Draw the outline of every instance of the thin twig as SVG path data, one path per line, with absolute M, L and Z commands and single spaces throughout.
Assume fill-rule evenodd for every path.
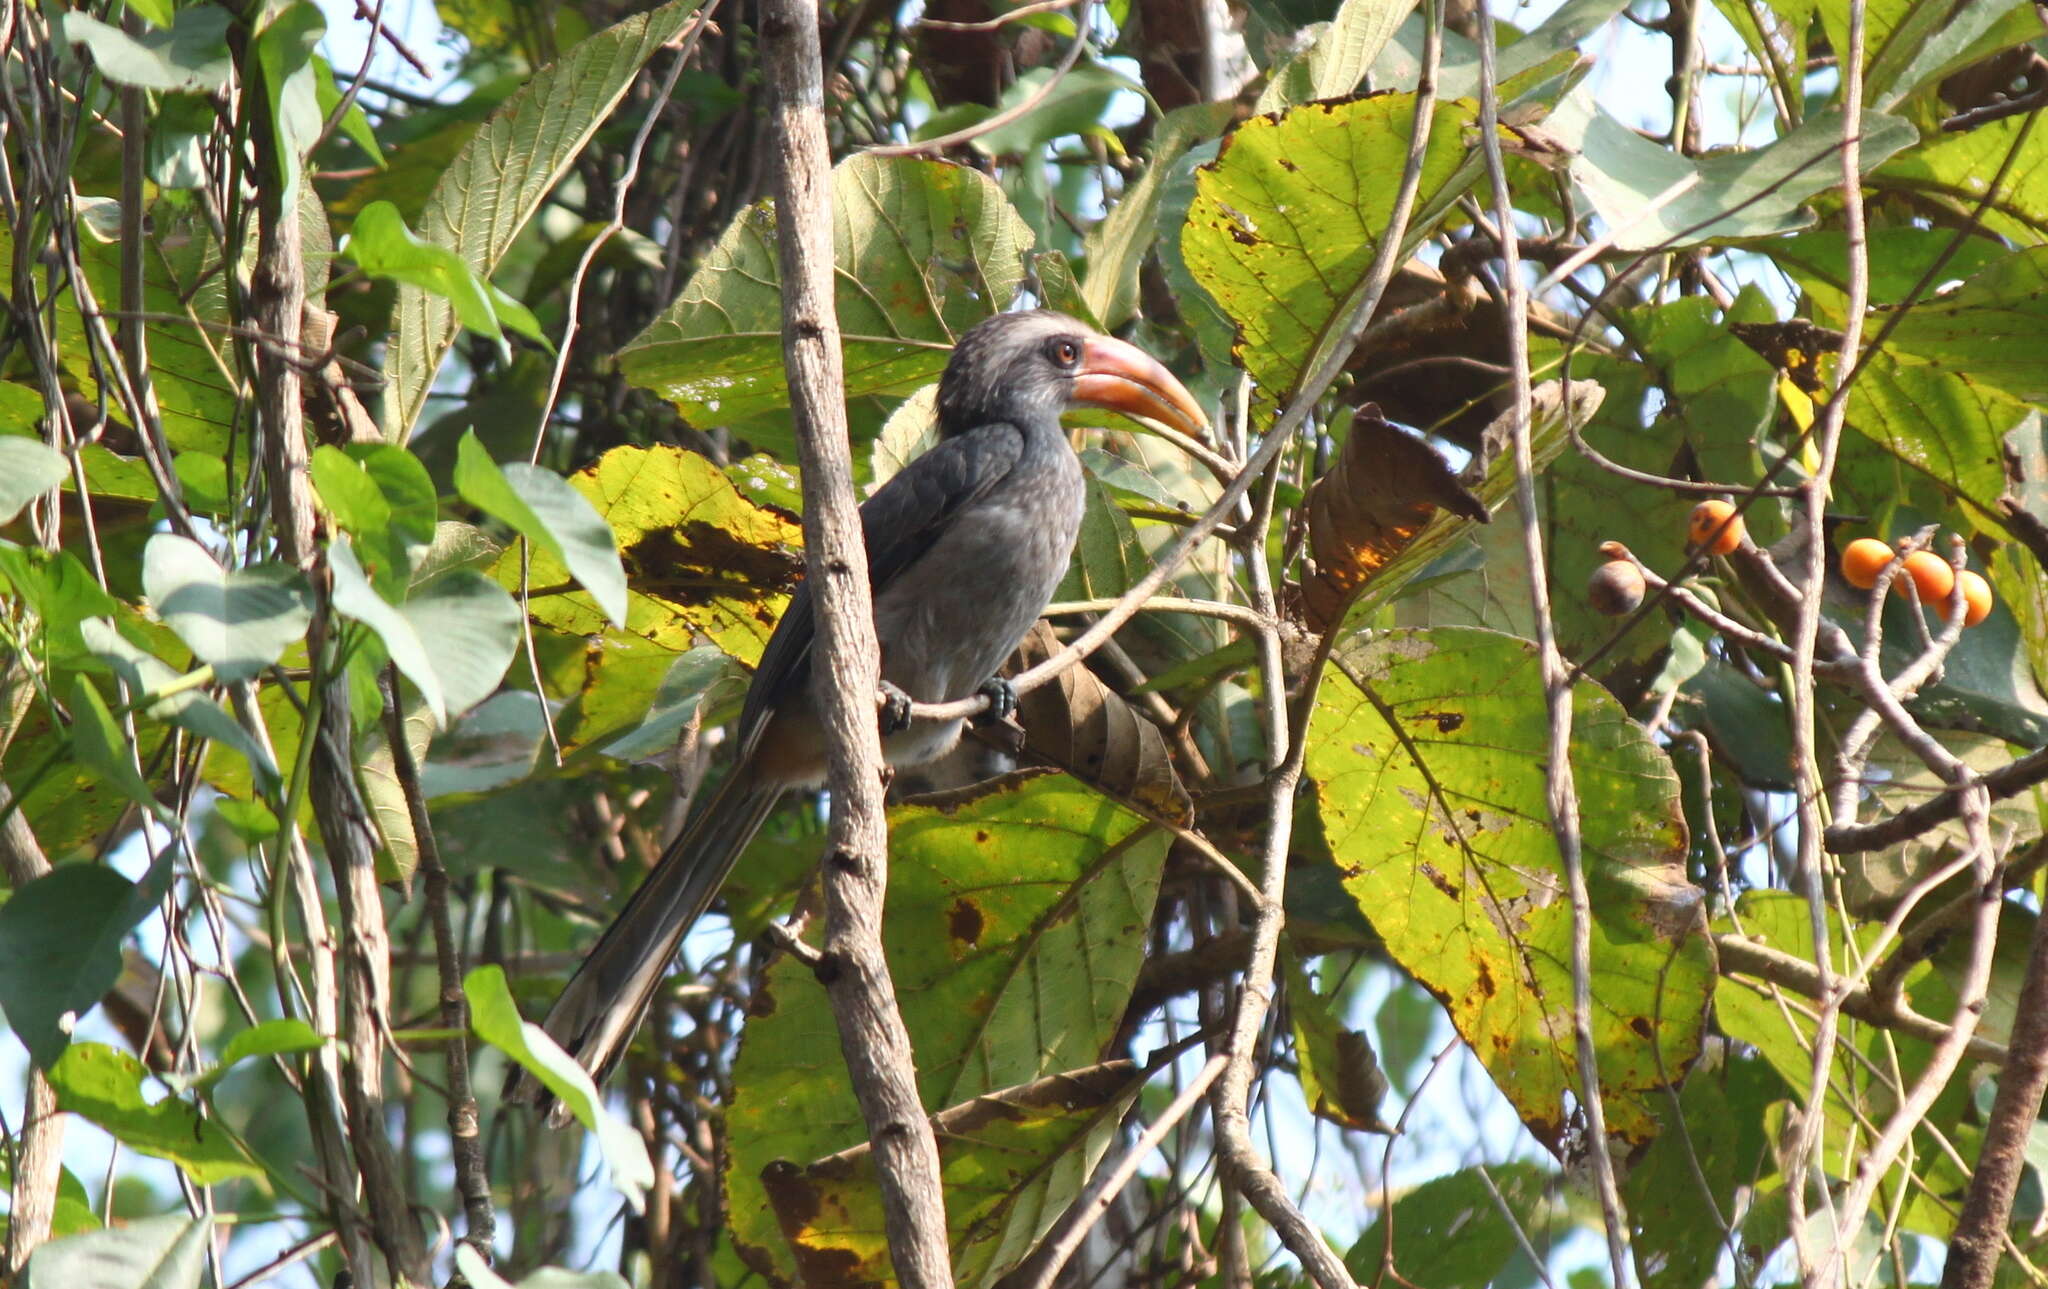
M 1577 1094 L 1588 1137 L 1586 1152 L 1591 1160 L 1615 1289 L 1630 1284 L 1631 1263 L 1626 1242 L 1628 1227 L 1608 1143 L 1598 1054 L 1593 1036 L 1591 950 L 1593 915 L 1585 873 L 1579 810 L 1572 768 L 1573 676 L 1558 647 L 1549 598 L 1546 555 L 1536 494 L 1531 429 L 1532 406 L 1527 333 L 1521 322 L 1527 306 L 1515 238 L 1503 236 L 1500 247 L 1514 407 L 1512 443 L 1516 466 L 1516 489 L 1547 714 L 1546 799 L 1551 826 L 1565 872 L 1571 911 L 1572 1022 L 1576 1049 Z M 1513 205 L 1499 142 L 1494 24 L 1483 19 L 1479 24 L 1480 98 L 1479 136 L 1493 195 L 1495 222 L 1504 234 L 1513 229 Z
M 1064 55 L 1047 80 L 1024 99 L 969 126 L 931 139 L 901 144 L 877 145 L 865 150 L 866 155 L 882 157 L 909 157 L 937 153 L 972 141 L 1025 116 L 1045 101 L 1077 63 L 1088 42 L 1094 0 L 1082 0 L 1083 6 L 1075 21 L 1075 34 Z

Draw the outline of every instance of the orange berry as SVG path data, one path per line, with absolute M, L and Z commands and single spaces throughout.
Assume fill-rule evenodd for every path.
M 1964 608 L 1964 626 L 1973 628 L 1987 618 L 1993 606 L 1993 591 L 1987 580 L 1973 570 L 1965 569 L 1957 575 L 1962 585 Z M 1943 607 L 1943 619 L 1947 620 L 1945 601 Z
M 1641 604 L 1646 586 L 1640 570 L 1629 560 L 1613 560 L 1598 567 L 1590 578 L 1588 586 L 1588 601 L 1595 611 L 1607 616 L 1621 616 L 1633 611 Z
M 1922 606 L 1940 608 L 1946 603 L 1955 584 L 1955 569 L 1946 561 L 1929 550 L 1917 550 L 1905 555 L 1903 562 L 1905 573 L 1910 576 L 1917 590 L 1919 601 Z M 1893 586 L 1898 589 L 1902 583 L 1895 579 Z
M 1692 544 L 1712 555 L 1726 555 L 1739 547 L 1744 535 L 1743 521 L 1730 503 L 1719 499 L 1700 502 L 1692 511 L 1689 523 L 1689 537 Z
M 1859 538 L 1844 548 L 1840 560 L 1840 568 L 1845 579 L 1854 587 L 1864 590 L 1873 589 L 1883 569 L 1894 559 L 1895 552 L 1889 544 L 1874 538 Z

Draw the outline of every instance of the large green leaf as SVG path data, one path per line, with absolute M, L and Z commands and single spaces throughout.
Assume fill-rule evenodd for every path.
M 1972 382 L 1989 385 L 2018 400 L 2048 404 L 2048 362 L 2042 339 L 2048 332 L 2048 246 L 2036 246 L 1994 261 L 1950 291 L 1919 303 L 1906 313 L 1892 333 L 1887 347 L 1906 365 L 1924 365 L 1958 372 Z
M 229 571 L 223 570 L 203 547 L 186 537 L 161 533 L 151 538 L 144 552 L 143 586 L 157 615 L 174 630 L 197 657 L 226 675 L 246 674 L 275 662 L 289 644 L 302 637 L 312 617 L 303 582 L 295 572 L 279 564 L 265 564 Z
M 54 1240 L 35 1249 L 25 1270 L 26 1289 L 199 1289 L 207 1268 L 212 1219 L 166 1215 L 127 1222 L 120 1226 Z
M 1723 151 L 1694 160 L 1648 141 L 1596 104 L 1588 87 L 1581 86 L 1544 123 L 1544 129 L 1570 153 L 1569 174 L 1615 234 L 1615 245 L 1626 250 L 1695 245 L 1708 241 L 1767 236 L 1807 226 L 1814 217 L 1801 206 L 1814 195 L 1839 185 L 1842 120 L 1838 112 L 1815 113 L 1792 132 L 1756 149 Z M 1917 133 L 1907 121 L 1868 111 L 1861 122 L 1860 161 L 1866 171 L 1916 142 Z M 1693 186 L 1653 211 L 1651 201 L 1689 178 Z
M 970 169 L 938 162 L 857 156 L 834 169 L 832 189 L 838 316 L 845 348 L 848 397 L 910 391 L 938 376 L 959 333 L 1010 303 L 1023 276 L 1022 257 L 1031 235 L 994 181 Z M 774 211 L 764 202 L 736 219 L 673 304 L 622 351 L 618 360 L 627 379 L 672 399 L 687 420 L 699 426 L 723 425 L 788 406 L 781 350 L 781 306 Z M 747 437 L 792 459 L 793 440 L 776 441 L 751 424 Z
M 1167 840 L 1139 818 L 1062 775 L 1008 783 L 971 801 L 942 807 L 903 806 L 891 811 L 887 923 L 891 973 L 918 1058 L 920 1096 L 934 1112 L 994 1091 L 1094 1064 L 1123 1011 L 1140 961 Z M 791 1278 L 796 1268 L 762 1190 L 761 1170 L 774 1160 L 816 1160 L 864 1141 L 865 1127 L 843 1075 L 836 1028 L 822 988 L 806 966 L 787 957 L 772 967 L 746 1029 L 734 1075 L 735 1098 L 727 1112 L 732 1145 L 725 1181 L 735 1240 L 755 1264 Z M 1004 1269 L 994 1250 L 1016 1250 L 1000 1222 L 967 1236 L 978 1213 L 949 1205 L 958 1270 L 991 1277 Z M 1037 1223 L 1056 1215 L 1081 1181 L 1079 1169 L 1045 1160 L 1041 1193 L 1010 1210 L 1017 1222 Z M 1079 1147 L 1085 1139 L 1068 1133 L 1046 1141 L 1062 1150 Z
M 122 1144 L 144 1154 L 174 1162 L 197 1185 L 212 1185 L 237 1177 L 260 1177 L 264 1171 L 222 1127 L 201 1115 L 196 1106 L 174 1096 L 151 1102 L 143 1096 L 143 1082 L 153 1076 L 136 1058 L 100 1043 L 80 1043 L 70 1045 L 48 1074 L 60 1109 L 79 1115 L 109 1132 Z
M 1354 101 L 1309 104 L 1281 115 L 1253 118 L 1225 139 L 1217 159 L 1195 171 L 1196 195 L 1181 233 L 1181 250 L 1188 270 L 1238 330 L 1234 351 L 1267 400 L 1278 400 L 1291 389 L 1369 268 L 1392 208 L 1409 145 L 1414 115 L 1413 95 L 1388 94 Z M 1440 204 L 1477 173 L 1463 164 L 1476 110 L 1468 103 L 1437 103 L 1417 201 L 1419 210 Z
M 1534 646 L 1507 636 L 1465 628 L 1362 637 L 1345 647 L 1323 685 L 1309 731 L 1308 763 L 1329 844 L 1348 889 L 1396 959 L 1445 1004 L 1454 1022 L 1538 1138 L 1559 1149 L 1570 1128 L 1566 1104 L 1578 1080 L 1571 1017 L 1570 908 L 1546 805 L 1547 719 Z M 1609 1130 L 1625 1142 L 1653 1136 L 1658 1089 L 1682 1072 L 1697 1048 L 1713 972 L 1700 921 L 1700 893 L 1684 881 L 1684 825 L 1670 763 L 1604 689 L 1577 687 L 1572 762 L 1579 794 L 1585 866 L 1594 911 L 1592 1019 Z
M 76 10 L 64 13 L 62 25 L 66 40 L 90 50 L 99 72 L 116 84 L 147 90 L 206 94 L 226 87 L 234 62 L 225 36 L 234 16 L 224 5 L 194 5 L 177 14 L 169 27 L 152 29 L 133 35 Z
M 48 1070 L 66 1048 L 67 1030 L 59 1022 L 65 1013 L 85 1014 L 115 983 L 121 971 L 121 940 L 151 909 L 156 891 L 132 882 L 111 869 L 93 864 L 66 864 L 19 888 L 0 909 L 0 1008 L 38 1066 Z
M 620 100 L 646 61 L 684 27 L 701 0 L 675 0 L 652 12 L 636 15 L 577 44 L 564 59 L 537 73 L 470 137 L 441 177 L 415 225 L 425 240 L 457 251 L 480 278 L 489 278 L 531 215 Z M 418 416 L 440 361 L 458 329 L 447 301 L 418 287 L 405 286 L 399 289 L 388 361 L 383 426 L 387 440 L 403 441 Z
M 1391 1215 L 1382 1211 L 1346 1255 L 1347 1268 L 1362 1284 L 1391 1283 L 1427 1286 L 1431 1289 L 1487 1289 L 1518 1250 L 1517 1228 L 1542 1243 L 1538 1218 L 1545 1206 L 1545 1193 L 1557 1180 L 1548 1170 L 1526 1161 L 1481 1166 L 1470 1168 L 1426 1181 L 1391 1203 Z

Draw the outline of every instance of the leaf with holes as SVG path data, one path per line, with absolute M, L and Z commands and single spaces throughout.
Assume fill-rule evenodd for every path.
M 1471 628 L 1392 632 L 1347 644 L 1324 680 L 1310 725 L 1307 767 L 1328 842 L 1348 890 L 1396 959 L 1445 1004 L 1454 1022 L 1538 1139 L 1560 1150 L 1571 1128 L 1566 1102 L 1577 1094 L 1570 961 L 1571 912 L 1546 803 L 1547 717 L 1534 645 Z M 1684 825 L 1671 764 L 1605 690 L 1577 687 L 1572 763 L 1580 799 L 1583 852 L 1593 911 L 1593 1031 L 1609 1131 L 1622 1141 L 1641 1143 L 1655 1134 L 1661 1087 L 1681 1075 L 1697 1049 L 1714 974 L 1701 923 L 1700 892 L 1684 880 Z

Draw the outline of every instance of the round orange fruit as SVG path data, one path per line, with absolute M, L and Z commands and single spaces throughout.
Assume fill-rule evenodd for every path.
M 1889 544 L 1874 538 L 1860 538 L 1846 545 L 1841 555 L 1840 566 L 1844 578 L 1854 587 L 1864 590 L 1873 588 L 1883 570 L 1895 558 L 1895 552 Z
M 1947 562 L 1929 550 L 1916 550 L 1906 555 L 1903 561 L 1905 573 L 1910 576 L 1917 591 L 1921 605 L 1938 609 L 1945 605 L 1955 584 L 1955 569 Z M 1895 580 L 1894 587 L 1900 588 L 1903 580 Z
M 1725 555 L 1735 550 L 1741 543 L 1744 533 L 1743 521 L 1729 502 L 1709 499 L 1698 504 L 1691 513 L 1688 532 L 1691 544 L 1713 555 Z

